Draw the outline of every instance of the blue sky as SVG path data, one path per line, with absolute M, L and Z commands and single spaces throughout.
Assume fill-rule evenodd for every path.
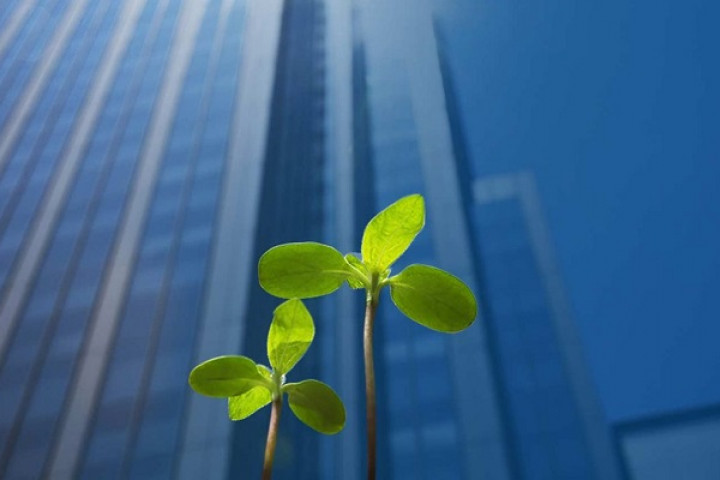
M 720 31 L 716 24 L 720 11 L 718 2 L 649 0 L 511 2 L 506 0 L 458 0 L 440 3 L 438 10 L 477 175 L 529 169 L 535 173 L 560 264 L 605 410 L 614 420 L 720 402 L 720 135 Z

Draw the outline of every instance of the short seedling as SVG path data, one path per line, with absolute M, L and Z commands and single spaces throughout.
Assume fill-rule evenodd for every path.
M 314 326 L 312 317 L 301 301 L 294 299 L 283 303 L 275 309 L 267 340 L 267 353 L 272 369 L 256 363 L 244 356 L 222 356 L 205 361 L 193 369 L 189 377 L 189 383 L 196 392 L 207 396 L 228 398 L 228 412 L 231 420 L 243 420 L 271 402 L 272 407 L 264 460 L 262 480 L 270 480 L 279 421 L 283 399 L 283 394 L 287 394 L 290 408 L 301 421 L 313 429 L 324 434 L 334 434 L 343 429 L 345 422 L 345 410 L 342 402 L 337 395 L 328 385 L 316 380 L 306 380 L 296 383 L 285 383 L 286 375 L 304 355 L 314 338 Z
M 270 248 L 259 260 L 259 282 L 268 293 L 283 298 L 307 298 L 321 296 L 333 292 L 346 282 L 353 288 L 366 290 L 366 307 L 363 336 L 366 388 L 368 464 L 368 479 L 374 479 L 376 467 L 376 410 L 373 353 L 373 326 L 382 287 L 389 286 L 392 300 L 402 313 L 419 324 L 438 331 L 451 333 L 460 331 L 471 325 L 476 317 L 477 305 L 472 291 L 458 278 L 438 268 L 417 264 L 409 266 L 395 276 L 390 276 L 390 267 L 408 248 L 425 224 L 424 199 L 416 194 L 402 198 L 382 211 L 370 220 L 364 231 L 361 247 L 361 258 L 352 254 L 343 255 L 333 247 L 313 242 L 291 243 Z

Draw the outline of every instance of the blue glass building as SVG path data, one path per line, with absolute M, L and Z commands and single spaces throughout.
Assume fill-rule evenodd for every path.
M 617 441 L 621 448 L 624 469 L 628 478 L 651 478 L 662 479 L 683 478 L 711 479 L 720 476 L 720 459 L 718 455 L 720 432 L 720 407 L 716 404 L 655 415 L 648 415 L 615 425 Z
M 194 479 L 256 478 L 261 468 L 267 410 L 235 425 L 227 420 L 224 402 L 191 393 L 186 376 L 194 364 L 216 355 L 241 353 L 262 361 L 271 312 L 279 302 L 258 288 L 255 261 L 267 248 L 283 241 L 327 241 L 345 252 L 358 251 L 363 227 L 376 211 L 404 195 L 417 192 L 426 196 L 428 215 L 426 227 L 396 269 L 410 263 L 435 264 L 463 278 L 478 295 L 481 315 L 472 327 L 458 335 L 442 335 L 411 323 L 384 298 L 376 330 L 379 408 L 380 479 L 647 479 L 661 468 L 650 451 L 674 446 L 672 422 L 660 422 L 664 436 L 647 434 L 646 423 L 609 424 L 600 405 L 553 252 L 532 172 L 515 170 L 480 177 L 473 169 L 454 82 L 460 73 L 446 59 L 447 44 L 428 0 L 122 0 L 9 0 L 0 6 L 0 478 Z M 364 477 L 364 399 L 360 344 L 363 295 L 345 288 L 332 296 L 308 302 L 318 329 L 314 347 L 291 374 L 321 378 L 337 390 L 348 408 L 347 429 L 335 437 L 320 437 L 288 415 L 283 416 L 274 473 L 277 479 L 358 479 Z M 705 438 L 718 438 L 716 415 L 701 424 Z

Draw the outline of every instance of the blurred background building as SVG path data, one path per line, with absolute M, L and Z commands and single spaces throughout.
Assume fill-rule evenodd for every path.
M 221 354 L 241 353 L 262 361 L 272 309 L 280 302 L 258 288 L 256 260 L 270 246 L 286 241 L 321 240 L 346 252 L 358 250 L 363 226 L 375 212 L 407 193 L 421 192 L 427 200 L 427 225 L 398 267 L 417 262 L 435 264 L 464 278 L 481 301 L 478 322 L 460 335 L 444 335 L 419 327 L 383 301 L 376 332 L 380 427 L 380 479 L 717 479 L 720 475 L 720 361 L 717 289 L 720 285 L 720 217 L 718 140 L 710 126 L 719 115 L 718 68 L 709 47 L 718 36 L 709 20 L 719 7 L 697 1 L 679 10 L 670 2 L 645 2 L 652 13 L 620 1 L 582 7 L 560 0 L 532 7 L 496 2 L 411 0 L 8 0 L 0 4 L 0 479 L 257 478 L 260 471 L 269 411 L 231 424 L 222 401 L 192 394 L 186 374 L 197 362 Z M 349 409 L 346 429 L 335 437 L 320 437 L 288 415 L 283 416 L 275 470 L 276 479 L 359 479 L 364 477 L 364 416 L 361 344 L 362 294 L 347 289 L 308 304 L 316 318 L 316 343 L 292 375 L 321 377 L 338 391 Z

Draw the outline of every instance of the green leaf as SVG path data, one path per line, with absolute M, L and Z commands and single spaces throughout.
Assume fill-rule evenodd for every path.
M 272 371 L 266 366 L 261 364 L 257 364 L 257 366 L 258 372 L 270 382 L 272 382 L 273 381 L 272 376 Z
M 241 395 L 259 385 L 268 385 L 267 380 L 258 371 L 256 364 L 249 358 L 242 356 L 219 356 L 201 363 L 192 370 L 189 376 L 189 384 L 197 393 L 213 397 L 228 397 Z
M 271 402 L 272 398 L 270 390 L 264 386 L 258 386 L 253 388 L 241 395 L 230 397 L 228 399 L 228 415 L 231 420 L 243 420 Z
M 358 279 L 354 277 L 349 277 L 347 280 L 349 286 L 353 289 L 361 289 L 366 288 L 365 284 Z
M 363 261 L 373 272 L 381 273 L 393 264 L 407 249 L 424 226 L 425 219 L 424 198 L 417 193 L 400 199 L 386 208 L 371 219 L 365 229 L 362 240 L 361 250 Z
M 268 357 L 273 368 L 280 374 L 285 374 L 290 371 L 306 352 L 313 340 L 315 331 L 312 317 L 302 301 L 294 299 L 283 303 L 275 309 L 267 340 Z
M 259 261 L 258 270 L 260 285 L 269 293 L 280 298 L 308 298 L 321 296 L 332 292 L 341 286 L 350 275 L 349 268 L 341 253 L 329 246 L 313 242 L 302 242 L 279 245 L 270 249 L 263 254 Z
M 477 306 L 473 293 L 460 279 L 440 269 L 424 265 L 410 265 L 397 276 L 390 278 L 391 297 L 396 306 L 409 318 L 429 328 L 443 332 L 457 332 L 466 328 L 472 324 L 476 316 Z
M 343 429 L 345 422 L 345 410 L 342 402 L 335 392 L 328 385 L 316 380 L 307 380 L 297 383 L 290 383 L 283 386 L 282 390 L 288 394 L 288 402 L 291 409 L 300 420 L 312 429 L 325 434 L 335 434 Z
M 354 289 L 368 288 L 370 284 L 367 268 L 355 254 L 348 253 L 344 257 L 346 261 L 355 272 L 355 274 L 348 277 L 347 281 L 350 287 Z M 361 281 L 360 277 L 364 277 Z

